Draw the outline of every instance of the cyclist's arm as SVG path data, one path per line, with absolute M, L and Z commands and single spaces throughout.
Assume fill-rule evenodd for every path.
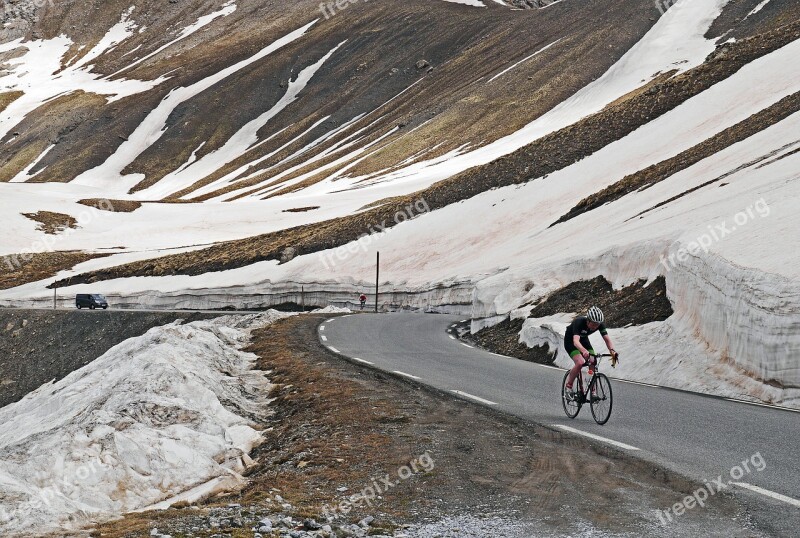
M 574 345 L 581 353 L 584 356 L 589 353 L 587 349 L 583 347 L 580 341 L 580 335 L 574 335 L 573 338 L 573 343 Z
M 610 353 L 614 354 L 615 352 L 614 346 L 609 336 L 610 335 L 604 334 L 606 335 L 602 335 L 602 337 Z

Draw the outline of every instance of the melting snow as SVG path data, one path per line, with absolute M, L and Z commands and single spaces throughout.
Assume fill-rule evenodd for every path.
M 248 417 L 253 413 L 264 413 L 270 386 L 263 372 L 251 370 L 256 356 L 239 351 L 248 341 L 250 331 L 292 314 L 270 311 L 259 315 L 226 317 L 184 325 L 174 324 L 152 329 L 144 335 L 124 341 L 93 362 L 56 383 L 44 385 L 21 400 L 0 410 L 0 421 L 5 425 L 0 435 L 0 531 L 3 536 L 30 536 L 32 532 L 61 531 L 138 509 L 175 497 L 190 488 L 207 493 L 244 483 L 241 473 L 251 463 L 248 454 L 263 439 Z
M 220 8 L 222 9 L 201 17 L 193 24 L 182 29 L 178 36 L 174 39 L 150 53 L 112 74 L 108 78 L 114 77 L 120 73 L 127 71 L 155 56 L 178 42 L 183 40 L 211 23 L 218 18 L 225 17 L 235 12 L 237 8 L 235 0 L 230 0 Z M 140 48 L 140 46 L 128 53 L 129 54 Z
M 316 20 L 277 40 L 249 58 L 220 71 L 187 87 L 179 87 L 170 92 L 136 129 L 124 143 L 102 164 L 79 175 L 72 183 L 100 188 L 110 197 L 113 193 L 124 195 L 144 178 L 142 174 L 122 175 L 122 170 L 162 136 L 166 129 L 167 119 L 176 107 L 235 73 L 267 56 L 302 37 L 317 22 Z
M 160 199 L 189 186 L 216 171 L 223 166 L 238 158 L 258 141 L 258 132 L 272 119 L 297 99 L 299 95 L 306 87 L 316 73 L 324 64 L 345 42 L 341 42 L 316 63 L 302 70 L 294 80 L 290 80 L 285 94 L 272 108 L 246 124 L 225 143 L 222 147 L 207 154 L 197 161 L 179 171 L 169 174 L 155 185 L 138 193 L 137 196 L 147 199 Z
M 20 39 L 0 45 L 0 52 L 7 52 L 19 49 L 26 49 L 25 53 L 8 61 L 9 71 L 0 77 L 0 88 L 4 91 L 23 91 L 23 95 L 11 103 L 0 115 L 0 139 L 4 137 L 31 112 L 53 98 L 79 91 L 107 96 L 109 102 L 150 90 L 165 81 L 164 77 L 149 81 L 144 81 L 121 79 L 112 81 L 101 78 L 101 75 L 93 73 L 81 63 L 62 69 L 61 62 L 72 45 L 72 41 L 63 35 L 49 40 L 39 40 L 24 42 Z M 87 56 L 93 58 L 100 54 L 119 39 L 124 31 L 115 27 L 108 33 L 113 37 L 101 41 Z

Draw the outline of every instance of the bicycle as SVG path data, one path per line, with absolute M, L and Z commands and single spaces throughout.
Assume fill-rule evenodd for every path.
M 609 354 L 590 355 L 596 359 L 595 364 L 591 365 L 587 362 L 581 369 L 576 379 L 578 385 L 575 398 L 568 398 L 566 391 L 566 386 L 569 370 L 565 373 L 561 393 L 564 410 L 569 418 L 574 419 L 579 413 L 584 404 L 589 403 L 593 417 L 597 424 L 604 425 L 610 418 L 613 403 L 611 386 L 609 378 L 598 371 L 601 357 L 613 357 Z M 583 368 L 589 368 L 588 373 L 591 377 L 585 391 L 583 385 Z

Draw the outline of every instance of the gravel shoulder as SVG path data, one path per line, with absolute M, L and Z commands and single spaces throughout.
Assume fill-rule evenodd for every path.
M 655 514 L 680 502 L 700 486 L 659 467 L 630 458 L 616 450 L 509 417 L 401 379 L 345 361 L 319 345 L 314 331 L 323 317 L 308 315 L 290 318 L 254 333 L 250 351 L 260 356 L 258 367 L 266 371 L 274 384 L 273 414 L 263 420 L 266 442 L 254 451 L 249 485 L 241 492 L 165 511 L 136 514 L 99 527 L 92 535 L 116 538 L 148 535 L 242 537 L 290 536 L 300 538 L 319 536 L 588 536 L 762 536 L 748 522 L 746 508 L 726 493 L 718 494 L 703 507 L 690 510 L 665 525 Z

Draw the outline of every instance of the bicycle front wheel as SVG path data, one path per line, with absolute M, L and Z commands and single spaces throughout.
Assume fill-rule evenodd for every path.
M 563 407 L 566 414 L 569 418 L 574 419 L 580 411 L 581 408 L 580 399 L 569 399 L 566 394 L 566 384 L 569 373 L 569 369 L 565 374 L 562 384 L 561 398 Z M 581 386 L 576 378 L 575 383 Z
M 590 405 L 592 414 L 596 422 L 600 425 L 604 425 L 609 419 L 611 414 L 613 401 L 612 396 L 612 391 L 610 381 L 604 374 L 597 374 L 591 389 Z

